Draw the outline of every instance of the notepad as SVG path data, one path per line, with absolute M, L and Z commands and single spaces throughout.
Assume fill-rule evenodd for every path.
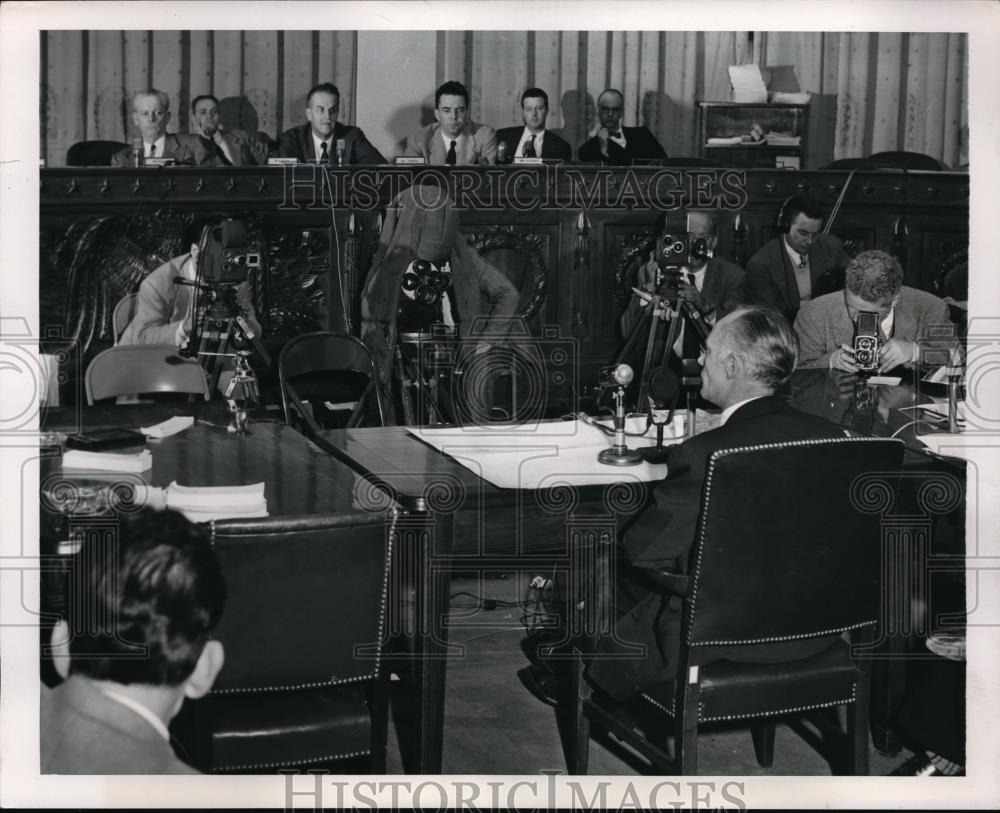
M 137 473 L 149 470 L 152 466 L 152 455 L 148 449 L 135 453 L 92 452 L 71 449 L 63 452 L 62 465 L 64 469 L 73 469 L 97 471 L 108 471 Z

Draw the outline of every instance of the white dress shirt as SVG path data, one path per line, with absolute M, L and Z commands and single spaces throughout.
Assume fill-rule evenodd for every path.
M 165 144 L 165 134 L 162 134 L 155 142 L 149 143 L 144 143 L 144 153 L 146 158 L 154 157 L 159 158 L 164 156 Z M 151 148 L 155 146 L 155 153 L 151 153 Z
M 329 138 L 324 139 L 318 137 L 314 131 L 310 130 L 314 142 L 315 160 L 319 161 L 322 155 L 322 144 L 326 143 L 328 157 L 331 163 L 336 163 L 335 148 L 335 141 L 333 132 Z
M 787 241 L 783 239 L 782 241 L 793 267 L 799 292 L 800 303 L 812 299 L 811 282 L 811 277 L 809 265 L 808 254 L 802 256 L 790 246 Z
M 536 157 L 541 157 L 542 153 L 542 146 L 546 130 L 532 134 L 526 125 L 523 130 L 521 138 L 514 153 L 515 157 L 523 157 L 525 144 L 531 141 L 534 135 L 534 148 Z

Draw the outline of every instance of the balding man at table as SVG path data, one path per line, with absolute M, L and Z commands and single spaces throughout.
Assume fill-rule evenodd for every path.
M 624 106 L 624 97 L 620 91 L 612 88 L 602 92 L 598 99 L 599 128 L 593 137 L 580 146 L 578 155 L 580 162 L 616 165 L 629 165 L 638 160 L 655 160 L 667 158 L 664 148 L 646 127 L 622 127 L 621 122 Z
M 142 143 L 144 159 L 171 159 L 177 164 L 202 166 L 216 163 L 214 154 L 210 151 L 208 142 L 196 134 L 167 133 L 166 128 L 170 120 L 169 101 L 167 94 L 154 88 L 136 92 L 132 101 L 132 119 Z M 112 167 L 128 167 L 133 165 L 133 147 L 127 147 L 114 154 L 111 160 Z
M 294 158 L 303 163 L 312 162 L 349 165 L 386 163 L 385 158 L 368 140 L 360 128 L 337 122 L 340 106 L 340 94 L 338 88 L 330 82 L 323 82 L 312 87 L 307 95 L 307 103 L 305 111 L 306 124 L 287 130 L 281 134 L 276 151 L 277 157 Z M 339 159 L 337 152 L 342 149 Z

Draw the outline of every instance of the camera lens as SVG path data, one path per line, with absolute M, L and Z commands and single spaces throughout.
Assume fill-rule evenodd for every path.
M 420 277 L 411 271 L 406 271 L 401 278 L 401 287 L 403 290 L 408 292 L 416 290 L 420 285 Z

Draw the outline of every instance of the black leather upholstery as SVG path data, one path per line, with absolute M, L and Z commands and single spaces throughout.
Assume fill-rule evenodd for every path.
M 323 331 L 295 337 L 285 345 L 279 357 L 279 379 L 286 422 L 303 430 L 314 437 L 323 429 L 346 425 L 350 427 L 363 425 L 367 418 L 376 425 L 385 425 L 385 415 L 377 365 L 368 348 L 357 337 Z M 347 417 L 337 424 L 333 415 L 326 415 L 327 411 L 344 413 Z M 337 405 L 339 409 L 327 410 L 326 403 Z
M 710 457 L 684 601 L 677 679 L 642 689 L 641 699 L 625 713 L 601 694 L 592 695 L 579 670 L 573 675 L 577 704 L 576 729 L 570 748 L 570 773 L 585 774 L 591 718 L 645 754 L 656 766 L 689 775 L 697 772 L 697 734 L 699 722 L 742 719 L 759 720 L 753 736 L 759 763 L 769 765 L 773 756 L 774 716 L 848 704 L 849 771 L 867 773 L 867 733 L 868 661 L 854 659 L 842 633 L 853 633 L 856 644 L 869 640 L 879 618 L 882 517 L 895 500 L 904 448 L 902 441 L 867 438 L 836 438 L 719 450 Z M 648 718 L 655 709 L 673 719 L 674 758 L 637 729 L 634 721 Z M 768 651 L 795 643 L 813 644 L 814 652 L 792 661 L 769 662 Z M 608 574 L 609 545 L 598 551 L 597 574 Z M 611 585 L 599 585 L 598 606 L 606 603 Z
M 386 679 L 381 662 L 391 550 L 392 530 L 381 515 L 360 512 L 336 516 L 216 521 L 212 525 L 212 542 L 221 561 L 227 585 L 227 603 L 215 637 L 224 644 L 226 660 L 209 696 L 190 705 L 194 708 L 184 723 L 196 767 L 214 772 L 248 770 L 267 771 L 286 766 L 317 764 L 361 754 L 371 754 L 373 772 L 384 770 L 387 726 Z
M 112 156 L 129 145 L 122 142 L 105 140 L 91 140 L 75 143 L 67 150 L 66 161 L 67 166 L 110 166 Z

